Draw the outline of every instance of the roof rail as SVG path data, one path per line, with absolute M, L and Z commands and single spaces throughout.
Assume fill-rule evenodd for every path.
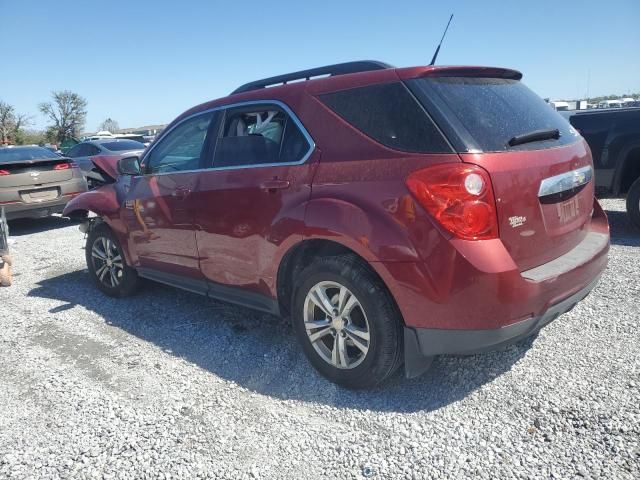
M 259 80 L 248 83 L 241 86 L 232 92 L 233 94 L 257 90 L 271 86 L 282 84 L 298 80 L 309 80 L 314 77 L 323 76 L 334 76 L 361 72 L 388 69 L 394 67 L 383 62 L 368 60 L 343 63 L 315 68 L 272 77 Z

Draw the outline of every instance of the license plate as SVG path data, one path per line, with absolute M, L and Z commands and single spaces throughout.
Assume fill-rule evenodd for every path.
M 47 190 L 42 190 L 38 191 L 33 191 L 29 192 L 29 196 L 34 199 L 50 197 L 50 196 L 55 195 L 55 191 Z
M 33 202 L 41 202 L 58 199 L 60 193 L 58 188 L 47 188 L 45 189 L 40 189 L 36 190 L 24 191 L 20 192 L 21 195 L 24 201 L 28 203 Z
M 560 223 L 567 223 L 573 220 L 579 216 L 579 205 L 578 200 L 576 195 L 574 197 L 566 201 L 557 204 L 557 210 L 558 216 Z

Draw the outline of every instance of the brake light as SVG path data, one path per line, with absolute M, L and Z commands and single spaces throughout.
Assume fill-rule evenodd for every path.
M 10 175 L 10 172 L 6 170 L 2 169 L 0 169 L 0 176 L 3 176 Z
M 69 169 L 73 167 L 73 165 L 69 163 L 59 163 L 54 166 L 54 170 L 58 170 L 57 171 L 61 170 L 65 170 Z
M 490 239 L 498 237 L 498 225 L 495 200 L 489 175 L 484 169 L 474 165 L 458 163 L 436 165 L 411 173 L 406 181 L 407 186 L 420 205 L 424 208 L 447 230 L 459 238 L 470 240 Z

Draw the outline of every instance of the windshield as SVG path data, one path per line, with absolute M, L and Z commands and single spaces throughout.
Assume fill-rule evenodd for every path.
M 145 149 L 145 145 L 139 142 L 130 140 L 122 140 L 120 141 L 115 141 L 106 143 L 102 143 L 101 146 L 111 151 L 141 150 Z
M 411 80 L 408 82 L 419 98 L 426 103 L 433 103 L 444 120 L 465 145 L 465 150 L 496 151 L 550 148 L 575 142 L 579 136 L 569 123 L 548 104 L 518 80 L 495 78 L 459 77 L 431 77 Z M 549 138 L 514 146 L 508 145 L 511 139 L 538 131 L 559 130 L 559 138 Z
M 0 163 L 45 159 L 60 159 L 61 157 L 55 153 L 45 148 L 39 147 L 26 147 L 8 148 L 0 148 Z

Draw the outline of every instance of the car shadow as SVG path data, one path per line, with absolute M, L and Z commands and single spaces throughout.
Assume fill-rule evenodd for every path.
M 10 236 L 16 237 L 44 232 L 79 224 L 78 222 L 62 216 L 50 216 L 36 219 L 27 218 L 17 219 L 8 221 Z
M 381 386 L 368 391 L 351 391 L 334 385 L 317 374 L 307 361 L 298 345 L 290 324 L 282 319 L 149 282 L 139 294 L 131 298 L 117 299 L 106 297 L 94 287 L 87 271 L 76 271 L 40 281 L 38 286 L 30 291 L 29 296 L 58 300 L 65 303 L 50 310 L 53 314 L 79 305 L 100 315 L 106 323 L 158 346 L 168 353 L 186 360 L 220 377 L 258 393 L 281 399 L 294 399 L 352 409 L 401 412 L 432 411 L 460 400 L 507 371 L 526 354 L 535 339 L 528 339 L 496 352 L 473 356 L 440 356 L 422 377 L 406 380 L 402 372 Z
M 606 210 L 610 228 L 611 242 L 613 245 L 628 246 L 640 246 L 640 231 L 631 222 L 626 212 L 627 211 L 622 211 Z

